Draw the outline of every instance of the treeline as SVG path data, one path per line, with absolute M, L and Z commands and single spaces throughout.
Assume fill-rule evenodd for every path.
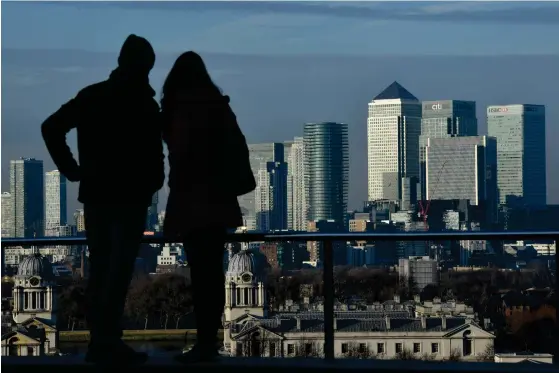
M 135 277 L 132 281 L 126 301 L 124 327 L 128 329 L 147 329 L 190 328 L 196 327 L 192 316 L 192 301 L 190 285 L 186 277 L 173 274 L 163 274 L 153 277 L 143 276 Z M 69 330 L 86 329 L 87 325 L 85 318 L 85 281 L 79 280 L 64 287 L 59 299 L 59 327 Z

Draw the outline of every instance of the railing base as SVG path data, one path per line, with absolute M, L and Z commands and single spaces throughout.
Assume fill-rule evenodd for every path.
M 532 373 L 536 367 L 530 364 L 484 363 L 446 362 L 401 361 L 393 360 L 364 360 L 340 359 L 329 361 L 321 359 L 295 358 L 222 358 L 217 362 L 196 364 L 185 366 L 173 361 L 172 357 L 151 357 L 147 364 L 133 367 L 134 373 L 182 373 L 186 370 L 190 373 L 202 373 L 214 368 L 231 373 L 260 373 L 264 371 L 268 373 L 340 373 L 348 371 L 353 371 L 383 373 L 393 373 L 408 372 L 412 373 L 439 372 L 458 373 L 462 372 L 491 373 Z M 76 373 L 77 371 L 87 373 L 100 373 L 100 368 L 94 365 L 83 363 L 83 357 L 76 356 L 64 357 L 1 357 L 1 367 L 3 373 L 35 373 L 43 371 L 61 373 Z M 537 369 L 538 373 L 559 372 L 559 368 L 550 364 L 538 364 Z

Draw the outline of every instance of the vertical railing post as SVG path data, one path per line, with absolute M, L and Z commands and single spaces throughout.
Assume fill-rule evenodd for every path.
M 553 336 L 554 354 L 554 358 L 553 356 L 554 363 L 559 365 L 559 277 L 559 255 L 558 251 L 559 247 L 559 236 L 554 237 L 555 249 L 555 274 L 554 278 L 555 282 L 555 302 L 556 316 L 554 332 Z
M 334 360 L 334 282 L 333 278 L 334 274 L 333 272 L 334 268 L 333 257 L 333 243 L 330 238 L 323 242 L 323 256 L 324 260 L 323 265 L 324 313 L 324 351 L 325 359 L 330 360 Z

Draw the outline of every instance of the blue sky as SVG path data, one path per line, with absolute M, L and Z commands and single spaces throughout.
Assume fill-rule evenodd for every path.
M 152 42 L 158 57 L 150 79 L 157 92 L 178 53 L 191 49 L 201 52 L 214 79 L 232 99 L 232 105 L 250 142 L 285 141 L 301 135 L 303 122 L 329 120 L 347 122 L 350 126 L 350 207 L 358 208 L 366 197 L 366 128 L 367 102 L 396 79 L 421 100 L 462 99 L 477 101 L 480 134 L 485 133 L 485 106 L 492 104 L 525 103 L 545 104 L 547 112 L 547 138 L 548 202 L 559 203 L 559 151 L 552 140 L 559 137 L 559 42 L 559 3 L 547 2 L 382 2 L 199 2 L 193 3 L 165 2 L 10 2 L 2 1 L 2 190 L 8 190 L 8 160 L 24 156 L 44 159 L 46 171 L 54 167 L 43 144 L 38 127 L 45 118 L 85 86 L 106 78 L 114 67 L 122 41 L 130 32 L 146 37 Z M 76 185 L 69 189 L 69 212 L 76 208 Z
M 95 51 L 112 51 L 119 47 L 122 39 L 132 31 L 150 38 L 158 51 L 176 52 L 188 48 L 210 52 L 270 54 L 304 53 L 379 54 L 538 54 L 559 53 L 559 46 L 554 40 L 559 22 L 559 3 L 482 2 L 379 3 L 367 2 L 233 2 L 162 2 L 57 2 L 3 2 L 2 27 L 2 46 L 13 48 L 77 48 Z

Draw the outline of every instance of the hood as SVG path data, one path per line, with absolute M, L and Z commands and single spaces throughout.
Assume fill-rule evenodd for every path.
M 153 48 L 147 39 L 138 36 L 134 34 L 130 34 L 124 42 L 118 58 L 118 65 L 119 69 L 141 74 L 149 74 L 155 63 L 155 53 Z

